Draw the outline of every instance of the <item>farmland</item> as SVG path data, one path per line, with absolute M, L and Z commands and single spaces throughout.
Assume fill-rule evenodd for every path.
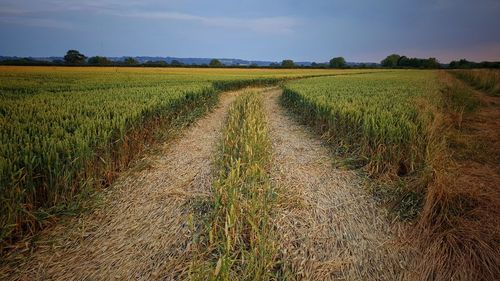
M 389 193 L 389 196 L 404 196 L 407 204 L 400 210 L 403 217 L 414 216 L 420 202 L 418 195 L 420 191 L 420 196 L 428 183 L 432 160 L 433 146 L 439 142 L 436 138 L 436 122 L 437 106 L 441 102 L 438 93 L 439 84 L 433 72 L 405 71 L 397 73 L 379 73 L 358 75 L 314 78 L 291 82 L 285 87 L 282 102 L 300 115 L 302 119 L 317 128 L 334 146 L 338 153 L 348 159 L 344 165 L 365 167 L 369 174 L 376 177 L 402 180 L 409 177 L 413 177 L 412 186 L 406 186 L 407 191 L 391 188 L 387 190 L 376 190 L 376 193 Z
M 368 74 L 364 75 L 314 78 L 289 83 L 285 88 L 284 101 L 301 110 L 307 112 L 306 118 L 325 124 L 331 139 L 341 146 L 367 160 L 370 172 L 374 174 L 387 173 L 391 175 L 411 173 L 422 168 L 429 139 L 429 126 L 433 123 L 432 109 L 428 105 L 436 103 L 438 86 L 432 72 L 417 72 L 405 71 L 401 73 Z M 425 101 L 429 104 L 418 104 Z
M 281 100 L 284 105 L 297 114 L 298 119 L 309 124 L 331 144 L 337 154 L 350 166 L 361 166 L 368 174 L 385 182 L 388 177 L 393 182 L 387 190 L 383 184 L 375 186 L 375 194 L 384 196 L 400 218 L 418 218 L 419 224 L 416 230 L 421 249 L 427 259 L 416 259 L 422 280 L 446 280 L 454 277 L 460 280 L 494 280 L 499 271 L 492 270 L 495 259 L 499 225 L 493 218 L 499 218 L 497 210 L 500 203 L 498 169 L 498 125 L 499 103 L 495 96 L 499 83 L 497 70 L 471 70 L 465 71 L 438 72 L 406 71 L 394 73 L 378 73 L 343 76 L 313 78 L 291 82 L 286 85 Z M 466 83 L 454 80 L 451 76 L 457 77 Z M 473 88 L 485 91 L 476 93 Z M 468 252 L 473 258 L 463 255 Z
M 101 67 L 0 67 L 0 165 L 1 235 L 3 252 L 15 252 L 18 241 L 25 241 L 56 223 L 63 214 L 78 214 L 79 206 L 89 200 L 88 195 L 108 188 L 104 201 L 91 216 L 82 215 L 74 226 L 57 227 L 51 235 L 58 237 L 35 253 L 20 269 L 7 269 L 8 275 L 17 270 L 19 280 L 49 274 L 62 278 L 76 276 L 104 280 L 112 270 L 118 280 L 133 276 L 148 279 L 250 280 L 297 279 L 395 280 L 412 279 L 416 267 L 424 278 L 493 280 L 497 224 L 487 216 L 498 206 L 495 171 L 479 177 L 484 189 L 469 188 L 464 184 L 471 161 L 486 171 L 498 170 L 496 119 L 488 120 L 486 116 L 497 116 L 498 72 L 414 70 L 225 69 Z M 126 173 L 140 157 L 150 159 L 148 167 L 131 174 Z M 489 152 L 472 157 L 483 144 Z M 407 237 L 418 237 L 412 247 L 407 246 Z M 465 258 L 461 249 L 467 249 L 475 258 Z M 57 259 L 49 259 L 53 252 L 43 249 L 57 249 Z M 96 264 L 99 270 L 87 271 Z
M 115 177 L 116 172 L 122 170 L 149 143 L 153 142 L 157 137 L 156 127 L 163 124 L 164 130 L 168 129 L 168 123 L 182 123 L 214 105 L 220 91 L 252 85 L 277 84 L 281 79 L 312 75 L 322 75 L 332 73 L 348 73 L 353 71 L 314 70 L 306 72 L 295 70 L 272 71 L 268 70 L 256 70 L 158 69 L 124 68 L 82 68 L 4 67 L 0 69 L 1 129 L 1 209 L 2 241 L 21 235 L 32 234 L 42 227 L 45 219 L 52 217 L 54 213 L 65 212 L 63 206 L 72 204 L 72 198 L 88 187 L 93 188 L 109 185 Z

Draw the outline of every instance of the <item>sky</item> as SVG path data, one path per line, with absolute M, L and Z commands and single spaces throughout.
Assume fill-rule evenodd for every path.
M 0 0 L 0 56 L 63 56 L 68 49 L 76 49 L 88 56 L 153 56 L 239 58 L 243 59 L 280 61 L 284 59 L 322 62 L 341 55 L 351 62 L 378 62 L 391 53 L 396 53 L 412 57 L 435 57 L 441 62 L 464 58 L 475 61 L 500 61 L 500 0 L 363 0 L 117 0 Z

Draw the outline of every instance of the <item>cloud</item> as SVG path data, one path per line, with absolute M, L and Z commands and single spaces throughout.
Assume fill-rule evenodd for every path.
M 20 17 L 6 16 L 0 15 L 0 22 L 8 24 L 12 24 L 19 25 L 35 27 L 53 28 L 60 29 L 65 29 L 69 30 L 74 28 L 73 24 L 69 22 L 54 19 L 44 18 L 30 18 Z
M 209 27 L 215 27 L 250 30 L 261 33 L 267 33 L 286 34 L 293 33 L 294 29 L 298 24 L 298 20 L 288 17 L 270 17 L 248 18 L 212 17 L 208 17 L 176 12 L 127 12 L 129 11 L 115 12 L 107 11 L 106 14 L 117 16 L 149 20 L 172 21 L 185 21 L 196 22 Z
M 252 31 L 260 33 L 281 34 L 289 34 L 294 32 L 294 28 L 299 24 L 295 18 L 277 16 L 277 17 L 238 18 L 232 17 L 218 17 L 202 16 L 186 13 L 177 12 L 165 10 L 155 11 L 150 11 L 152 3 L 157 2 L 156 0 L 149 0 L 145 1 L 135 0 L 91 0 L 83 2 L 82 1 L 60 0 L 42 0 L 38 1 L 26 0 L 7 0 L 2 4 L 0 4 L 0 21 L 16 24 L 35 26 L 40 22 L 40 26 L 49 27 L 55 27 L 68 26 L 65 24 L 58 26 L 56 18 L 63 13 L 74 12 L 84 12 L 88 14 L 122 17 L 139 19 L 147 21 L 153 20 L 160 21 L 181 21 L 197 23 L 207 27 L 238 29 Z

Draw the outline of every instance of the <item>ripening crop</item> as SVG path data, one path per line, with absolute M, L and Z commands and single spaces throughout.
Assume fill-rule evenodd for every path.
M 432 139 L 432 130 L 435 117 L 433 109 L 438 102 L 438 85 L 434 73 L 429 71 L 400 71 L 392 72 L 312 78 L 289 82 L 284 90 L 283 100 L 301 113 L 304 117 L 315 124 L 327 135 L 329 139 L 348 151 L 354 153 L 364 159 L 371 174 L 404 175 L 424 168 L 428 151 L 428 146 Z
M 86 188 L 105 186 L 149 143 L 154 140 L 156 132 L 178 119 L 189 118 L 195 113 L 216 103 L 218 92 L 254 85 L 273 85 L 286 78 L 348 72 L 357 72 L 346 70 L 296 70 L 227 69 L 81 67 L 0 67 L 0 252 L 3 244 L 12 238 L 30 234 L 41 228 L 46 218 L 63 211 L 74 202 L 74 197 Z

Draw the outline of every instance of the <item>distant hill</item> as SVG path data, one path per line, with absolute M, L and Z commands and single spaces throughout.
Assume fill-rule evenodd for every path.
M 189 65 L 195 64 L 196 65 L 201 65 L 206 64 L 208 65 L 213 58 L 190 58 L 168 57 L 155 57 L 143 56 L 134 57 L 140 62 L 143 63 L 147 61 L 164 61 L 170 64 L 174 59 L 184 64 Z M 259 66 L 268 66 L 274 62 L 268 61 L 255 61 L 239 59 L 227 58 L 218 58 L 224 65 L 233 66 L 239 66 L 237 65 L 243 66 L 248 65 L 255 64 Z M 119 61 L 124 59 L 124 56 L 119 58 L 110 58 L 110 59 Z

